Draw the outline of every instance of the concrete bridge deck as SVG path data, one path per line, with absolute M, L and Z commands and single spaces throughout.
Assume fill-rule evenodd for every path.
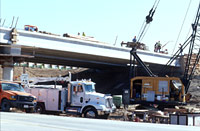
M 12 37 L 11 33 L 11 29 L 5 28 L 0 27 L 0 45 L 5 44 L 17 47 L 21 49 L 21 55 L 31 55 L 35 58 L 27 58 L 26 61 L 41 63 L 53 64 L 68 65 L 86 67 L 101 67 L 108 66 L 115 67 L 113 66 L 120 67 L 126 67 L 129 62 L 130 56 L 130 48 L 122 47 L 118 47 L 99 42 L 86 41 L 84 40 L 67 37 L 64 37 L 51 35 L 21 30 L 17 30 L 17 40 L 16 44 L 12 44 L 11 37 Z M 171 56 L 164 54 L 141 50 L 136 50 L 141 59 L 145 62 L 151 64 L 165 65 Z M 179 62 L 175 61 L 171 66 L 179 66 Z

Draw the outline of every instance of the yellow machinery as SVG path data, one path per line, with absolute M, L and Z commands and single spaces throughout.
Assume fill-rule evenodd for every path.
M 163 105 L 174 105 L 185 104 L 185 88 L 180 79 L 176 77 L 135 77 L 131 79 L 130 94 L 130 103 L 135 104 L 142 104 L 149 103 Z
M 133 48 L 130 52 L 130 90 L 126 88 L 123 91 L 123 101 L 124 105 L 133 104 L 156 104 L 161 105 L 164 107 L 170 105 L 175 105 L 186 104 L 186 102 L 192 97 L 189 93 L 187 94 L 189 88 L 195 71 L 200 59 L 200 50 L 199 46 L 195 48 L 197 40 L 200 29 L 199 23 L 200 17 L 200 2 L 199 4 L 195 20 L 193 24 L 192 25 L 192 33 L 189 37 L 178 50 L 170 59 L 166 64 L 162 70 L 156 75 L 152 72 L 140 58 L 137 54 L 137 50 L 140 45 L 139 44 L 139 40 L 135 43 L 128 44 L 126 45 Z M 157 77 L 160 76 L 166 76 L 166 72 L 167 68 L 166 67 L 170 66 L 172 62 L 178 58 L 180 56 L 181 56 L 183 51 L 189 44 L 189 50 L 187 56 L 186 62 L 185 63 L 184 72 L 183 76 L 181 80 L 179 78 L 175 77 Z M 135 76 L 135 64 L 139 64 L 146 72 L 148 76 L 142 77 Z M 151 16 L 153 15 L 150 15 L 152 12 L 153 8 L 152 7 L 149 14 L 146 18 L 147 20 L 146 22 L 147 24 L 152 21 Z M 144 31 L 142 31 L 141 35 L 140 34 L 139 39 L 143 37 L 140 37 L 142 36 Z M 192 57 L 194 54 L 195 58 L 193 60 Z M 198 49 L 198 52 L 196 52 L 196 49 Z M 143 30 L 147 27 L 145 25 L 145 27 Z

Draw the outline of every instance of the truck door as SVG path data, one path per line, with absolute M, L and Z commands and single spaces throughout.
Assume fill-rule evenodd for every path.
M 72 106 L 82 106 L 84 102 L 84 95 L 83 86 L 81 84 L 77 84 L 79 85 L 73 86 L 72 104 Z

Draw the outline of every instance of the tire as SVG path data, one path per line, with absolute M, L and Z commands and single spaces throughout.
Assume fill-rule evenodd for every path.
M 101 116 L 98 118 L 104 119 L 108 119 L 109 114 L 106 114 Z
M 116 106 L 117 109 L 120 109 L 120 106 Z
M 164 105 L 160 105 L 156 108 L 159 110 L 164 111 L 165 106 Z
M 2 111 L 9 112 L 10 110 L 10 104 L 8 100 L 6 99 L 4 99 L 1 104 L 1 109 Z
M 45 113 L 45 109 L 43 105 L 41 104 L 37 104 L 35 110 L 36 113 L 43 114 Z
M 24 112 L 29 113 L 33 113 L 34 112 L 34 108 L 29 108 L 24 110 L 26 111 Z
M 98 116 L 97 110 L 93 108 L 89 107 L 91 108 L 87 108 L 84 112 L 84 117 L 87 118 L 97 118 Z

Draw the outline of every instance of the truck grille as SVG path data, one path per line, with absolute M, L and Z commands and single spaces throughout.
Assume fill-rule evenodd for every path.
M 30 96 L 18 96 L 18 100 L 20 101 L 24 101 L 31 102 L 35 99 L 34 98 Z
M 113 102 L 112 98 L 107 98 L 106 101 L 106 107 L 108 108 L 112 108 Z

